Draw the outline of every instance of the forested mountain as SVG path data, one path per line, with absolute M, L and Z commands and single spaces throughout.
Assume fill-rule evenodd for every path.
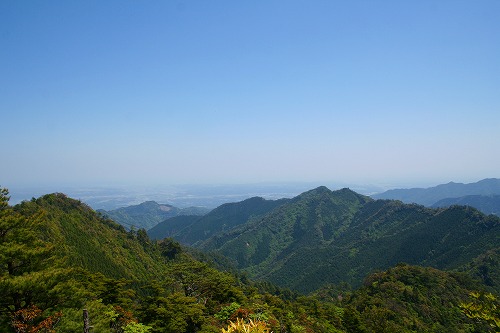
M 440 200 L 432 205 L 431 207 L 446 207 L 454 205 L 465 205 L 473 207 L 477 209 L 486 214 L 494 214 L 500 217 L 500 195 L 469 195 L 465 196 L 456 198 L 448 198 Z
M 172 237 L 183 244 L 192 245 L 201 240 L 205 240 L 219 232 L 224 232 L 258 217 L 287 202 L 290 199 L 270 200 L 266 200 L 260 197 L 253 197 L 240 202 L 224 204 L 216 208 L 209 213 L 200 217 L 172 218 L 164 221 L 148 231 L 149 236 L 154 239 L 161 239 L 167 237 Z
M 188 227 L 192 224 L 195 223 L 201 219 L 201 217 L 196 215 L 186 215 L 182 216 L 178 216 L 169 218 L 166 220 L 159 223 L 147 231 L 150 238 L 155 239 L 162 239 L 166 237 L 172 237 L 179 241 L 175 236 L 175 235 L 179 234 L 182 230 Z
M 386 269 L 400 262 L 437 267 L 441 269 L 459 269 L 487 251 L 498 247 L 500 243 L 500 219 L 493 216 L 486 216 L 473 208 L 456 206 L 445 209 L 432 209 L 414 204 L 409 205 L 389 200 L 374 200 L 347 189 L 331 191 L 324 186 L 300 195 L 260 218 L 251 221 L 225 233 L 221 233 L 200 244 L 200 248 L 207 251 L 216 251 L 234 260 L 237 266 L 256 278 L 268 280 L 281 286 L 305 292 L 310 292 L 328 283 L 347 282 L 357 286 L 367 274 L 376 269 Z
M 43 237 L 55 246 L 56 254 L 60 257 L 66 258 L 71 265 L 81 267 L 93 273 L 99 272 L 111 278 L 122 278 L 135 280 L 159 274 L 161 268 L 157 261 L 146 253 L 140 242 L 147 242 L 147 235 L 143 230 L 128 234 L 124 227 L 107 218 L 102 217 L 89 207 L 79 201 L 67 197 L 63 194 L 57 193 L 43 196 L 37 199 L 19 204 L 13 209 L 25 215 L 29 215 L 41 211 L 44 215 L 44 221 Z
M 154 242 L 149 239 L 144 229 L 127 232 L 124 227 L 96 213 L 89 207 L 62 194 L 50 194 L 12 207 L 8 207 L 6 191 L 0 193 L 0 332 L 74 332 L 82 332 L 82 309 L 88 309 L 94 332 L 218 332 L 238 317 L 249 319 L 273 329 L 281 327 L 289 331 L 292 326 L 305 328 L 314 325 L 331 326 L 328 319 L 322 317 L 307 321 L 299 318 L 299 313 L 308 311 L 304 306 L 292 300 L 293 293 L 281 293 L 278 288 L 271 288 L 275 296 L 266 291 L 269 287 L 242 282 L 230 273 L 218 271 L 209 265 L 194 259 L 177 243 L 170 239 Z
M 406 203 L 415 203 L 427 206 L 430 206 L 441 200 L 449 198 L 455 198 L 473 195 L 500 195 L 500 179 L 491 178 L 489 179 L 484 179 L 475 183 L 469 183 L 467 184 L 451 182 L 446 184 L 442 184 L 434 187 L 426 188 L 396 189 L 391 190 L 371 196 L 376 199 L 393 199 L 400 200 Z
M 226 332 L 277 332 L 495 332 L 500 326 L 496 309 L 500 306 L 497 293 L 491 294 L 484 289 L 495 285 L 481 283 L 498 275 L 498 261 L 493 249 L 468 264 L 463 273 L 449 273 L 430 268 L 402 265 L 368 276 L 357 291 L 342 285 L 326 285 L 308 297 L 277 287 L 267 281 L 253 282 L 245 275 L 238 276 L 218 270 L 193 258 L 186 249 L 171 239 L 151 241 L 144 229 L 128 231 L 122 226 L 100 215 L 84 204 L 61 194 L 50 194 L 12 207 L 8 205 L 8 192 L 0 188 L 0 314 L 0 332 L 85 332 L 82 310 L 87 308 L 94 333 L 148 333 Z M 300 217 L 296 232 L 307 229 L 307 218 L 320 216 L 325 224 L 315 235 L 303 235 L 303 245 L 308 244 L 307 239 L 334 241 L 351 227 L 344 222 L 353 219 L 365 205 L 380 203 L 346 189 L 334 192 L 321 188 L 306 193 L 277 207 L 265 216 L 292 218 L 290 208 L 295 208 L 294 215 Z M 478 217 L 472 222 L 494 229 L 495 219 L 488 221 Z M 339 233 L 328 231 L 327 220 L 335 220 Z M 342 218 L 324 217 L 332 210 L 342 213 Z M 251 222 L 257 224 L 265 220 L 264 216 Z M 472 236 L 483 238 L 476 229 Z
M 147 230 L 168 218 L 183 215 L 196 215 L 200 216 L 206 214 L 210 210 L 202 207 L 190 207 L 182 209 L 166 204 L 159 204 L 154 201 L 147 201 L 138 205 L 134 205 L 120 208 L 110 211 L 100 210 L 98 211 L 129 229 L 132 227 L 138 229 L 142 228 Z

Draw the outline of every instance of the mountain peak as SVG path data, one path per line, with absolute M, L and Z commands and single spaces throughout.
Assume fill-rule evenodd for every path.
M 320 186 L 312 190 L 311 191 L 311 192 L 324 193 L 329 193 L 333 192 L 327 187 L 325 186 Z

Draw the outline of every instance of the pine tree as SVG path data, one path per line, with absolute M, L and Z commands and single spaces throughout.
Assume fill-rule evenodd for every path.
M 26 215 L 13 209 L 9 204 L 8 190 L 0 187 L 0 296 L 0 332 L 15 331 L 15 325 L 21 325 L 19 314 L 26 310 L 35 308 L 41 311 L 35 318 L 41 322 L 58 312 L 61 304 L 70 300 L 72 292 L 68 269 L 63 268 L 56 264 L 55 258 L 52 254 L 53 246 L 39 237 L 39 228 L 44 222 L 44 211 L 37 211 Z

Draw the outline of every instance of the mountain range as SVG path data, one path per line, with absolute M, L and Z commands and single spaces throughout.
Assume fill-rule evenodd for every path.
M 159 238 L 169 236 L 205 251 L 214 251 L 232 259 L 235 265 L 249 274 L 252 278 L 268 280 L 278 285 L 303 292 L 309 292 L 329 283 L 347 282 L 359 286 L 366 275 L 375 270 L 388 268 L 400 262 L 436 267 L 442 269 L 463 269 L 469 263 L 489 250 L 496 251 L 500 242 L 500 218 L 492 216 L 487 216 L 472 207 L 462 206 L 434 209 L 415 204 L 407 204 L 394 200 L 375 200 L 347 189 L 332 191 L 325 187 L 320 187 L 293 198 L 272 202 L 257 197 L 239 203 L 227 204 L 202 217 L 185 220 L 183 225 L 174 219 L 166 220 L 149 231 L 150 237 Z
M 500 195 L 500 179 L 494 178 L 490 178 L 477 181 L 479 182 L 465 184 L 452 182 L 428 188 L 394 189 L 378 194 L 372 195 L 372 198 L 377 199 L 389 199 L 400 200 L 406 203 L 415 203 L 430 207 L 439 201 L 444 199 L 451 200 L 450 198 L 457 198 L 474 195 L 487 196 Z M 478 200 L 474 201 L 469 201 L 477 204 Z M 492 200 L 490 198 L 486 200 Z

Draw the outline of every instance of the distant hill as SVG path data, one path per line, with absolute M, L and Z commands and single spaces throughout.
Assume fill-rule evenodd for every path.
M 456 206 L 445 209 L 432 209 L 414 204 L 404 204 L 399 201 L 387 200 L 375 200 L 346 189 L 331 191 L 324 186 L 297 196 L 257 219 L 253 219 L 227 232 L 223 232 L 197 245 L 205 251 L 217 251 L 233 260 L 252 277 L 268 280 L 281 286 L 305 292 L 314 290 L 325 284 L 345 281 L 358 286 L 366 274 L 376 269 L 386 269 L 400 262 L 437 267 L 441 269 L 459 269 L 490 249 L 497 248 L 500 243 L 500 218 L 487 216 L 473 208 Z
M 160 204 L 154 201 L 147 201 L 138 205 L 134 205 L 120 208 L 111 211 L 99 210 L 99 212 L 129 229 L 133 226 L 134 228 L 138 229 L 142 228 L 147 230 L 168 218 L 183 215 L 204 215 L 210 210 L 202 207 L 190 207 L 182 209 L 166 204 Z
M 446 207 L 454 205 L 464 205 L 471 206 L 477 209 L 486 214 L 494 214 L 500 217 L 500 195 L 471 195 L 462 197 L 454 198 L 448 198 L 440 200 L 432 205 L 431 207 Z
M 184 244 L 191 245 L 199 241 L 205 240 L 219 232 L 227 231 L 250 220 L 258 217 L 287 202 L 290 199 L 271 200 L 267 200 L 260 197 L 253 197 L 240 202 L 224 204 L 216 208 L 207 214 L 203 216 L 176 217 L 168 219 L 160 223 L 148 231 L 148 235 L 154 239 L 162 239 L 166 237 L 173 237 L 178 241 Z
M 389 190 L 380 194 L 372 195 L 372 198 L 377 199 L 391 199 L 400 200 L 406 203 L 415 203 L 427 206 L 431 206 L 441 200 L 451 198 L 457 198 L 472 195 L 500 195 L 500 179 L 494 178 L 484 179 L 475 183 L 469 183 L 467 184 L 451 182 L 446 184 L 442 184 L 434 187 L 426 188 L 397 189 Z

